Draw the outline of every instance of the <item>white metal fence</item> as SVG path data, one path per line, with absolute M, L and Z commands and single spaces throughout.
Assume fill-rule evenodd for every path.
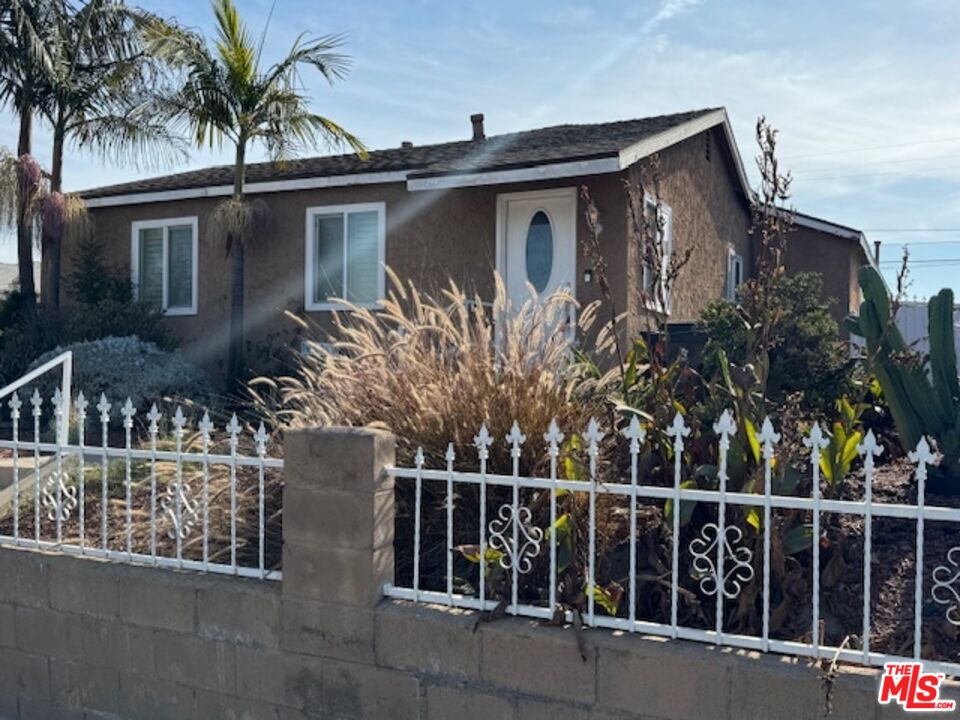
M 155 404 L 144 414 L 129 401 L 115 405 L 103 394 L 93 408 L 81 391 L 71 404 L 69 352 L 0 391 L 0 398 L 9 419 L 10 435 L 0 439 L 0 458 L 8 475 L 0 494 L 0 545 L 28 546 L 124 562 L 279 580 L 282 573 L 268 564 L 270 520 L 267 506 L 273 496 L 267 489 L 282 484 L 283 459 L 266 456 L 269 438 L 262 423 L 254 433 L 245 432 L 235 414 L 223 428 L 217 428 L 206 411 L 195 424 L 179 407 L 166 418 Z M 19 392 L 58 365 L 63 367 L 63 379 L 50 398 L 44 398 L 36 387 L 24 401 Z
M 455 471 L 453 444 L 446 453 L 446 469 L 426 469 L 422 452 L 417 452 L 413 468 L 391 467 L 391 476 L 412 483 L 414 495 L 413 568 L 411 586 L 386 585 L 383 592 L 389 597 L 491 611 L 498 605 L 486 586 L 488 573 L 477 571 L 478 586 L 473 593 L 455 591 L 454 560 L 459 553 L 455 546 L 454 510 L 464 486 L 479 488 L 478 514 L 477 557 L 496 564 L 510 576 L 509 614 L 545 619 L 554 618 L 558 600 L 558 531 L 549 530 L 557 527 L 558 496 L 572 494 L 588 500 L 585 624 L 751 649 L 877 665 L 907 658 L 875 652 L 871 647 L 871 584 L 873 532 L 876 518 L 898 518 L 916 521 L 912 638 L 913 658 L 921 660 L 924 605 L 932 605 L 941 615 L 928 621 L 944 621 L 960 627 L 960 545 L 949 550 L 929 578 L 924 577 L 924 522 L 960 523 L 960 509 L 925 504 L 928 465 L 936 460 L 925 438 L 911 455 L 917 487 L 917 504 L 878 503 L 873 497 L 874 461 L 883 451 L 871 431 L 856 448 L 864 466 L 864 499 L 856 501 L 824 497 L 820 474 L 820 456 L 830 441 L 816 423 L 804 441 L 810 452 L 811 496 L 776 495 L 772 488 L 775 448 L 781 437 L 767 419 L 756 437 L 760 443 L 763 478 L 762 494 L 728 490 L 728 451 L 738 428 L 727 411 L 713 427 L 718 439 L 717 489 L 699 489 L 686 482 L 683 458 L 689 430 L 680 414 L 665 431 L 672 444 L 673 486 L 642 484 L 638 464 L 648 434 L 635 418 L 621 434 L 629 445 L 630 477 L 599 479 L 597 466 L 603 434 L 594 420 L 581 436 L 588 475 L 584 480 L 559 479 L 557 467 L 564 436 L 554 422 L 544 436 L 550 467 L 549 477 L 520 477 L 518 464 L 526 438 L 516 423 L 504 440 L 513 460 L 513 473 L 505 476 L 486 472 L 493 439 L 484 425 L 474 439 L 478 472 Z M 826 512 L 863 518 L 864 558 L 860 647 L 832 646 L 824 642 L 821 619 L 821 519 Z M 809 641 L 771 638 L 771 537 L 773 512 L 785 510 L 806 511 L 812 526 L 810 552 L 811 604 Z M 674 511 L 666 514 L 670 525 L 670 622 L 659 622 L 637 618 L 638 501 L 671 503 Z M 626 609 L 614 616 L 598 610 L 596 599 L 597 498 L 601 496 L 619 497 L 629 505 L 629 571 Z M 445 589 L 421 588 L 423 497 L 430 484 L 440 493 L 446 516 Z M 724 602 L 733 602 L 754 578 L 763 585 L 758 595 L 762 604 L 762 628 L 757 636 L 724 632 Z M 702 601 L 715 603 L 714 627 L 687 627 L 678 620 L 680 578 L 696 581 Z M 690 568 L 680 568 L 681 502 L 706 503 L 716 508 L 716 522 L 704 523 L 689 544 Z M 545 552 L 549 558 L 549 579 L 539 601 L 519 602 L 518 582 L 538 560 L 546 564 Z M 735 507 L 759 509 L 762 558 L 758 559 L 744 537 L 745 524 L 727 523 L 727 509 Z M 488 491 L 497 488 L 510 496 L 488 523 Z M 936 661 L 929 665 L 951 675 L 960 675 L 960 663 Z M 541 528 L 533 524 L 530 507 L 550 508 Z

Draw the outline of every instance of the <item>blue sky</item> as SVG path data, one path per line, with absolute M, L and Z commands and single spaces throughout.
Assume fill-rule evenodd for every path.
M 753 125 L 762 112 L 780 129 L 782 163 L 795 174 L 793 203 L 799 210 L 866 230 L 870 240 L 883 240 L 883 268 L 892 274 L 905 242 L 912 243 L 913 283 L 909 294 L 924 297 L 947 285 L 960 290 L 960 204 L 960 45 L 960 7 L 955 0 L 842 1 L 824 0 L 772 4 L 765 0 L 607 0 L 597 3 L 533 0 L 468 3 L 432 0 L 381 2 L 322 3 L 304 0 L 278 0 L 265 45 L 268 59 L 284 52 L 298 33 L 347 33 L 354 67 L 348 79 L 330 88 L 318 76 L 305 76 L 316 109 L 351 129 L 373 148 L 467 138 L 471 112 L 485 112 L 488 134 L 570 122 L 595 122 L 726 105 L 748 169 L 752 172 Z M 107 166 L 73 153 L 68 156 L 64 181 L 71 190 L 157 173 L 145 168 Z M 211 12 L 203 0 L 142 0 L 143 6 L 205 30 L 211 26 Z M 264 26 L 273 0 L 237 0 L 254 31 Z M 228 150 L 195 152 L 190 167 L 231 161 Z M 15 124 L 10 116 L 0 129 L 0 145 L 16 147 Z M 42 162 L 49 157 L 48 135 L 40 128 L 35 149 Z M 12 260 L 15 252 L 10 241 L 0 244 L 0 260 Z

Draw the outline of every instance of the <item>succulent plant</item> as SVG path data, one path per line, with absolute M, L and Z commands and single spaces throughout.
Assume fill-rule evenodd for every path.
M 864 294 L 859 316 L 851 315 L 845 323 L 852 333 L 865 338 L 869 355 L 873 360 L 873 367 L 896 425 L 904 451 L 913 451 L 923 436 L 934 439 L 942 456 L 939 475 L 950 484 L 942 488 L 960 493 L 960 384 L 958 380 L 953 318 L 954 297 L 952 290 L 945 288 L 928 302 L 929 357 L 923 358 L 908 347 L 892 316 L 890 295 L 876 268 L 866 266 L 859 271 L 859 282 Z

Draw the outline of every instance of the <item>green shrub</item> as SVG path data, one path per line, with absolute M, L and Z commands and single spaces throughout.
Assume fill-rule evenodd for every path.
M 212 391 L 208 378 L 178 352 L 164 351 L 154 344 L 131 337 L 112 337 L 58 347 L 36 359 L 31 367 L 36 367 L 67 350 L 73 351 L 73 392 L 82 391 L 93 406 L 102 392 L 115 406 L 129 398 L 142 415 L 147 412 L 151 403 L 182 399 L 202 403 L 211 395 Z M 48 397 L 56 386 L 57 377 L 43 381 L 39 389 Z
M 801 273 L 781 281 L 776 301 L 778 317 L 773 334 L 767 390 L 767 398 L 777 403 L 791 393 L 802 393 L 806 404 L 816 410 L 829 411 L 837 398 L 851 391 L 855 362 L 849 358 L 846 343 L 840 338 L 838 325 L 829 312 L 829 305 L 821 300 L 822 280 L 818 273 Z M 745 363 L 750 327 L 736 304 L 723 299 L 710 302 L 702 313 L 698 325 L 708 336 L 701 363 L 704 376 L 715 377 L 719 374 L 719 351 L 723 351 L 732 363 L 739 365 Z
M 14 380 L 23 374 L 36 358 L 60 345 L 96 340 L 101 338 L 134 336 L 165 350 L 176 348 L 176 340 L 165 324 L 160 309 L 134 300 L 131 281 L 125 272 L 109 265 L 105 259 L 103 244 L 94 239 L 82 241 L 75 256 L 75 268 L 65 280 L 66 301 L 60 311 L 52 312 L 36 307 L 32 309 L 24 307 L 20 293 L 15 290 L 0 297 L 0 384 Z

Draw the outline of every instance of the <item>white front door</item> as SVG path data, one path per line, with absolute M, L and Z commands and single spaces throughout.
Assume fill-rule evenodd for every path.
M 498 268 L 503 278 L 511 305 L 518 308 L 531 299 L 530 286 L 535 290 L 538 296 L 545 297 L 561 289 L 567 289 L 573 296 L 576 285 L 576 187 L 562 189 L 498 195 Z

